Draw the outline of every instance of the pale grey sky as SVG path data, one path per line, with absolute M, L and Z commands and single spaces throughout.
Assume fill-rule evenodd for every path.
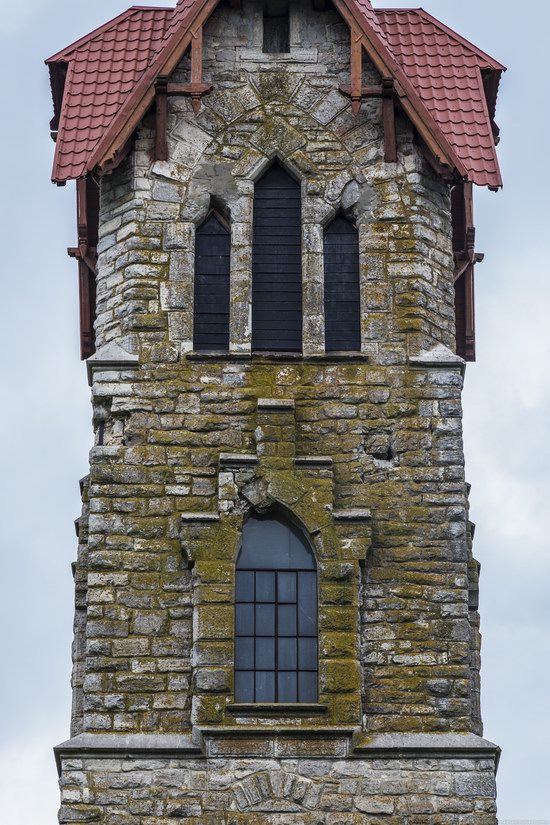
M 0 335 L 2 401 L 0 408 L 1 495 L 0 500 L 0 803 L 3 820 L 11 825 L 49 825 L 56 822 L 58 799 L 52 746 L 68 737 L 70 701 L 69 681 L 73 591 L 70 566 L 77 550 L 73 521 L 79 514 L 78 479 L 86 474 L 91 435 L 89 397 L 84 366 L 78 360 L 77 269 L 64 250 L 75 242 L 74 185 L 59 189 L 49 183 L 53 146 L 47 135 L 52 103 L 43 59 L 128 7 L 124 0 L 2 0 L 0 18 L 0 64 L 2 71 L 0 151 L 2 162 L 0 221 L 2 292 Z M 547 506 L 550 499 L 550 265 L 550 237 L 545 143 L 550 130 L 547 84 L 549 3 L 533 0 L 526 9 L 507 0 L 426 0 L 424 8 L 509 66 L 501 92 L 497 119 L 502 129 L 500 156 L 506 187 L 499 195 L 477 190 L 478 249 L 488 254 L 477 274 L 478 364 L 468 366 L 465 397 L 466 455 L 473 519 L 477 524 L 475 554 L 482 564 L 483 704 L 486 736 L 504 748 L 499 777 L 499 807 L 501 820 L 550 820 L 550 787 L 546 755 L 550 733 L 549 693 L 550 663 L 550 547 Z M 410 7 L 411 2 L 374 2 L 376 6 Z M 150 0 L 149 5 L 173 5 Z

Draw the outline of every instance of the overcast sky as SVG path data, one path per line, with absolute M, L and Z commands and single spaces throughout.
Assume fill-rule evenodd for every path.
M 85 475 L 91 438 L 89 391 L 78 353 L 77 272 L 64 250 L 75 243 L 74 185 L 57 189 L 49 183 L 53 148 L 47 128 L 53 112 L 44 58 L 127 8 L 124 0 L 2 0 L 0 11 L 0 61 L 2 76 L 0 239 L 2 279 L 0 337 L 2 402 L 0 406 L 0 550 L 0 807 L 3 821 L 12 825 L 53 825 L 59 803 L 52 746 L 68 737 L 73 596 L 70 566 L 77 552 L 73 521 L 79 514 L 78 479 Z M 497 119 L 503 131 L 499 152 L 506 188 L 499 195 L 477 190 L 478 250 L 487 254 L 477 273 L 478 364 L 468 366 L 465 397 L 467 476 L 472 485 L 472 518 L 477 524 L 475 554 L 482 564 L 483 700 L 485 735 L 504 748 L 499 775 L 499 808 L 501 820 L 550 820 L 550 784 L 548 777 L 550 642 L 549 582 L 550 418 L 550 237 L 546 143 L 550 133 L 547 73 L 550 3 L 532 0 L 528 13 L 509 0 L 426 0 L 423 7 L 510 67 L 502 86 Z M 413 4 L 399 1 L 374 4 L 406 8 Z

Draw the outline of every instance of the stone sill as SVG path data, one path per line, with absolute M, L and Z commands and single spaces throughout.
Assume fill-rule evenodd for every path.
M 279 717 L 298 716 L 308 716 L 325 714 L 328 710 L 328 706 L 317 703 L 234 703 L 227 706 L 228 713 L 237 716 L 275 716 Z
M 292 352 L 262 352 L 250 353 L 219 351 L 203 352 L 193 352 L 185 354 L 185 359 L 190 361 L 207 362 L 215 361 L 232 362 L 238 361 L 243 362 L 296 362 L 300 361 L 310 363 L 369 362 L 372 358 L 368 354 L 360 352 L 342 352 L 311 354 L 307 354 Z
M 245 47 L 241 47 L 237 49 L 237 59 L 242 62 L 263 64 L 262 66 L 273 64 L 296 62 L 317 64 L 318 60 L 318 50 L 315 48 L 296 48 L 291 45 L 291 52 L 267 53 L 260 49 Z
M 274 727 L 255 724 L 245 725 L 220 725 L 216 724 L 210 725 L 198 725 L 197 729 L 203 738 L 238 739 L 273 739 L 282 738 L 286 739 L 299 738 L 317 739 L 351 738 L 357 729 L 349 726 L 341 726 L 323 723 L 318 725 L 312 724 L 302 726 L 292 725 L 285 725 Z

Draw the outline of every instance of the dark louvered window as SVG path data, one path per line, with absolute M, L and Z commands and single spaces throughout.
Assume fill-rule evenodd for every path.
M 230 232 L 216 214 L 212 213 L 196 231 L 195 252 L 194 334 L 194 349 L 204 351 L 225 351 L 229 349 L 230 260 Z
M 361 347 L 358 231 L 355 226 L 343 216 L 338 215 L 326 229 L 324 235 L 324 267 L 325 277 L 324 281 L 325 301 L 325 347 L 327 352 L 344 351 L 359 351 Z
M 246 523 L 243 532 L 242 546 L 237 563 L 236 580 L 235 671 L 235 699 L 237 703 L 286 702 L 316 702 L 318 697 L 318 658 L 317 573 L 314 555 L 301 533 L 285 521 L 271 516 L 250 518 Z
M 252 347 L 254 351 L 269 351 L 300 352 L 302 348 L 302 272 L 301 249 L 301 186 L 280 165 L 274 164 L 264 175 L 255 186 L 253 229 L 253 268 Z

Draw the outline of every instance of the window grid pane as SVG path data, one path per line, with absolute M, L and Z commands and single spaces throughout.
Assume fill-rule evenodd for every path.
M 300 570 L 279 572 L 263 570 L 239 570 L 237 574 L 236 595 L 235 695 L 236 702 L 316 702 L 318 697 L 317 590 L 317 572 Z

